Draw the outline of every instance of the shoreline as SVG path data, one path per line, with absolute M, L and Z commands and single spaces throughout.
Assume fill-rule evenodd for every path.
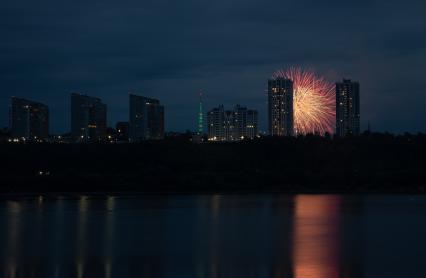
M 0 196 L 4 195 L 75 194 L 105 195 L 110 193 L 135 195 L 164 194 L 280 194 L 426 194 L 426 135 L 407 135 L 396 137 L 384 134 L 372 134 L 351 138 L 328 138 L 313 136 L 290 138 L 263 138 L 258 140 L 235 143 L 205 144 L 196 144 L 178 141 L 148 142 L 124 145 L 0 145 L 0 152 L 2 156 L 0 171 Z
M 203 195 L 207 196 L 220 195 L 340 195 L 357 196 L 361 195 L 365 196 L 378 195 L 386 195 L 393 196 L 397 195 L 404 196 L 426 196 L 426 192 L 418 190 L 419 191 L 407 190 L 403 191 L 389 190 L 360 190 L 356 191 L 334 190 L 254 190 L 189 190 L 173 191 L 169 190 L 167 191 L 163 190 L 161 191 L 74 191 L 57 191 L 53 192 L 41 191 L 5 192 L 0 192 L 0 200 L 7 200 L 11 198 L 36 198 L 41 197 L 49 199 L 63 198 L 70 199 L 85 197 L 95 198 L 100 197 L 127 197 L 131 198 L 135 197 L 164 196 Z

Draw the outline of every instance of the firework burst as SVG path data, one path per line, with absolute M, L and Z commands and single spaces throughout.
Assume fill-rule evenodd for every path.
M 303 134 L 316 133 L 325 134 L 326 132 L 333 133 L 335 121 L 335 97 L 334 86 L 322 77 L 316 76 L 312 71 L 305 71 L 299 68 L 291 68 L 287 70 L 279 70 L 273 74 L 273 78 L 285 78 L 293 80 L 294 93 L 293 98 L 294 121 L 295 134 Z

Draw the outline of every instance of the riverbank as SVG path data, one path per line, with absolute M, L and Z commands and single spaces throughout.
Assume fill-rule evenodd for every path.
M 264 192 L 297 193 L 395 193 L 424 194 L 426 190 L 426 136 L 422 135 L 395 136 L 383 134 L 369 135 L 353 138 L 338 138 L 334 139 L 315 136 L 292 138 L 265 138 L 261 140 L 232 143 L 217 143 L 195 144 L 187 142 L 165 141 L 115 145 L 52 144 L 0 145 L 1 160 L 0 175 L 0 194 L 67 192 L 93 192 L 102 194 L 106 192 L 123 192 L 135 194 L 224 193 Z

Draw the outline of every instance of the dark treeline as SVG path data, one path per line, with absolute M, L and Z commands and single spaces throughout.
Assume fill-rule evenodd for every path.
M 359 137 L 331 139 L 317 136 L 310 136 L 295 138 L 263 138 L 258 140 L 233 143 L 209 143 L 197 144 L 177 139 L 135 144 L 0 144 L 2 167 L 0 168 L 1 180 L 0 190 L 5 193 L 48 192 L 224 192 L 231 191 L 339 192 L 393 192 L 424 193 L 426 188 L 426 135 L 411 135 L 395 136 L 387 134 L 365 134 Z

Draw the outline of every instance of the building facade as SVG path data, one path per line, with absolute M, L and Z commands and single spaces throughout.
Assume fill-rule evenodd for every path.
M 100 142 L 106 140 L 107 132 L 107 108 L 106 104 L 103 104 L 100 98 L 92 97 L 85 95 L 73 93 L 71 96 L 71 130 L 72 140 L 75 142 Z
M 258 112 L 255 110 L 250 110 L 237 104 L 233 110 L 224 110 L 223 104 L 220 106 L 211 110 L 207 114 L 208 136 L 209 141 L 233 141 L 245 139 L 254 139 L 258 134 Z
M 292 136 L 294 132 L 293 99 L 293 81 L 289 79 L 281 78 L 277 78 L 268 80 L 268 122 L 269 134 L 272 136 Z
M 201 136 L 203 135 L 204 131 L 204 122 L 203 105 L 202 98 L 202 94 L 200 91 L 199 96 L 199 111 L 197 121 L 197 134 Z
M 223 105 L 218 106 L 220 107 L 214 108 L 207 112 L 207 119 L 208 135 L 208 139 L 216 141 L 217 140 L 224 140 L 225 136 L 225 128 L 226 124 L 225 119 L 225 113 Z
M 158 140 L 164 138 L 164 106 L 160 104 L 160 101 L 156 99 L 130 94 L 129 99 L 130 103 L 129 136 L 130 142 L 138 142 L 144 140 Z
M 234 136 L 234 140 L 239 139 L 243 139 L 248 137 L 247 132 L 247 115 L 248 109 L 245 107 L 241 107 L 240 105 L 236 105 L 233 112 L 234 112 L 234 133 L 233 131 Z
M 246 136 L 249 138 L 254 138 L 258 136 L 258 114 L 257 110 L 249 110 L 247 111 L 246 122 Z
M 10 127 L 11 137 L 19 139 L 22 139 L 34 141 L 43 141 L 49 139 L 49 109 L 47 105 L 25 99 L 14 97 L 11 98 L 10 120 Z
M 359 83 L 344 79 L 343 82 L 336 83 L 336 135 L 341 136 L 360 135 L 360 104 L 359 87 Z

